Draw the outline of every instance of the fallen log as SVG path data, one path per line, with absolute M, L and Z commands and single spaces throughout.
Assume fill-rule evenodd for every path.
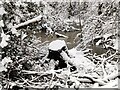
M 15 28 L 16 29 L 29 24 L 32 23 L 40 21 L 43 16 L 41 15 L 38 16 L 34 18 L 24 22 L 14 26 L 11 28 Z

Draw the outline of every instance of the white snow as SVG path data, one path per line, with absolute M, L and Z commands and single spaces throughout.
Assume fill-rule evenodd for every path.
M 64 19 L 64 23 L 67 23 L 65 24 L 70 23 L 73 22 L 69 19 L 66 19 L 65 21 Z
M 0 15 L 2 15 L 6 13 L 6 12 L 3 7 L 0 7 Z
M 96 35 L 93 39 L 97 39 L 102 37 L 100 35 Z
M 0 22 L 0 27 L 4 27 L 4 24 L 2 19 Z
M 54 40 L 56 41 L 52 41 L 49 45 L 49 49 L 52 50 L 56 51 L 61 49 L 62 47 L 66 46 L 66 44 L 64 40 Z
M 47 33 L 48 33 L 52 34 L 53 32 L 51 28 L 49 27 L 47 23 L 46 23 L 42 25 L 42 27 L 46 27 L 47 29 Z M 46 16 L 43 17 L 46 18 Z
M 64 60 L 69 61 L 70 61 L 70 57 L 68 57 L 67 53 L 66 53 L 63 51 L 60 53 Z
M 13 27 L 13 25 L 14 24 L 10 23 L 8 24 L 7 25 L 7 26 L 9 29 Z
M 95 66 L 89 59 L 85 57 L 84 53 L 82 51 L 78 51 L 74 48 L 70 50 L 69 49 L 69 53 L 75 56 L 74 58 L 71 58 L 71 61 L 74 65 L 79 67 L 80 66 L 87 67 L 84 69 L 93 69 Z
M 71 48 L 73 49 L 68 50 L 69 54 L 73 56 L 75 56 L 77 51 L 75 48 Z
M 27 37 L 27 34 L 23 32 L 22 33 L 22 39 L 21 37 L 22 40 Z
M 0 0 L 0 4 L 3 4 L 2 0 L 1 2 Z
M 96 46 L 99 46 L 102 41 L 103 40 L 99 40 L 96 44 Z
M 53 32 L 51 28 L 49 27 L 47 27 L 47 29 L 48 33 L 52 34 Z
M 119 46 L 118 48 L 119 43 L 118 36 L 114 41 L 113 39 L 114 45 L 114 49 L 119 50 Z
M 3 39 L 2 40 L 0 44 L 1 47 L 3 48 L 9 44 Z
M 108 34 L 103 35 L 104 39 L 105 38 L 106 41 L 108 37 L 112 36 L 112 33 Z
M 6 65 L 7 63 L 12 62 L 11 58 L 9 57 L 4 57 L 6 58 L 2 59 L 1 63 L 2 65 Z
M 13 35 L 14 33 L 17 37 L 18 36 L 20 35 L 16 29 L 14 28 L 11 29 Z
M 68 56 L 63 50 L 61 54 L 61 55 L 65 61 L 66 61 L 76 66 L 78 69 L 82 67 L 84 68 L 84 66 L 86 70 L 90 69 L 94 69 L 95 66 L 94 63 L 92 63 L 89 59 L 85 57 L 84 53 L 82 51 L 78 51 L 74 48 L 68 51 L 68 52 L 75 57 L 72 58 L 68 57 Z
M 0 72 L 4 71 L 8 71 L 7 70 L 4 66 L 5 65 L 2 65 L 1 61 L 0 64 Z M 1 88 L 0 90 L 2 90 Z
M 45 24 L 42 24 L 42 27 L 47 27 L 48 26 L 46 22 Z
M 1 34 L 2 40 L 0 44 L 1 47 L 3 48 L 8 45 L 8 42 L 6 42 L 10 40 L 9 39 L 10 35 L 7 35 L 2 32 Z

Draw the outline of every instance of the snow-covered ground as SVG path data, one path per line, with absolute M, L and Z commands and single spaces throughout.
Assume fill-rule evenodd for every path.
M 84 68 L 84 70 L 87 70 L 85 71 L 89 70 L 93 70 L 95 68 L 95 64 L 93 62 L 92 63 L 90 59 L 86 58 L 84 53 L 82 52 L 84 51 L 78 51 L 74 48 L 69 50 L 68 49 L 69 53 L 75 58 L 71 58 L 71 63 L 72 61 L 74 65 L 77 66 L 78 69 Z M 84 71 L 84 73 L 85 73 L 85 72 Z

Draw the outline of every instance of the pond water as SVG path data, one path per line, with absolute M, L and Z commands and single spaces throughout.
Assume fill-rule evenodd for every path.
M 88 48 L 92 49 L 92 50 L 93 55 L 95 53 L 98 55 L 100 55 L 108 51 L 100 46 L 92 45 Z
M 75 41 L 74 43 L 74 39 L 76 38 L 76 35 L 81 33 L 81 30 L 73 30 L 72 29 L 66 32 L 60 30 L 56 32 L 58 33 L 66 36 L 69 38 L 60 37 L 54 34 L 52 35 L 47 35 L 46 36 L 45 31 L 36 31 L 38 30 L 32 31 L 28 31 L 29 35 L 34 35 L 38 38 L 40 38 L 40 40 L 42 43 L 47 41 L 49 43 L 54 40 L 60 39 L 65 40 L 66 43 L 68 47 L 68 49 L 72 49 L 72 48 L 77 46 L 79 43 L 76 43 L 80 41 L 81 37 L 78 37 Z M 92 45 L 88 48 L 92 49 L 92 53 L 95 53 L 99 55 L 105 53 L 106 51 L 106 50 L 98 46 L 92 46 Z M 79 23 L 71 22 L 69 22 L 69 25 L 77 29 L 81 28 L 82 29 L 83 26 L 80 27 Z
M 76 42 L 74 42 L 74 40 L 77 34 L 81 33 L 81 31 L 68 31 L 70 32 L 57 31 L 57 33 L 67 36 L 68 38 L 61 37 L 54 34 L 52 35 L 46 35 L 45 32 L 38 32 L 34 33 L 34 35 L 38 38 L 40 38 L 40 40 L 42 43 L 47 41 L 49 43 L 53 41 L 53 40 L 62 39 L 60 40 L 65 40 L 66 43 L 68 47 L 68 49 L 71 49 L 77 46 L 78 45 L 77 41 L 80 41 L 80 37 L 77 38 Z M 105 53 L 106 51 L 108 51 L 103 48 L 99 46 L 92 46 L 92 45 L 89 47 L 88 48 L 92 49 L 92 53 L 96 53 L 98 55 Z M 32 34 L 33 34 L 33 31 L 29 31 L 30 36 Z
M 77 46 L 77 43 L 74 42 L 74 40 L 77 34 L 81 32 L 79 31 L 68 31 L 70 32 L 57 31 L 57 33 L 67 36 L 69 38 L 62 37 L 55 34 L 51 35 L 46 35 L 45 32 L 36 32 L 34 35 L 38 38 L 40 38 L 41 42 L 45 42 L 46 41 L 50 42 L 54 40 L 61 39 L 61 40 L 65 40 L 66 43 L 68 47 L 68 49 L 72 49 L 73 47 Z M 32 34 L 32 32 L 29 32 L 29 34 Z M 79 39 L 78 38 L 78 40 L 79 40 Z

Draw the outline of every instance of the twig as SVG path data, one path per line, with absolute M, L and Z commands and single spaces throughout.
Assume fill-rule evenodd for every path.
M 114 54 L 109 56 L 110 57 L 105 58 L 105 62 L 106 61 L 114 57 L 116 57 L 114 56 L 118 53 L 116 51 Z M 97 56 L 93 56 L 94 59 L 101 61 L 103 61 L 103 58 L 101 58 Z
M 87 82 L 92 83 L 99 83 L 99 85 L 106 85 L 106 84 L 103 80 L 99 79 L 96 79 L 92 77 L 92 76 L 87 74 L 80 76 L 80 73 L 79 76 L 77 80 L 81 82 L 82 82 L 86 83 L 84 82 L 89 83 Z M 74 74 L 72 74 L 72 76 L 77 76 Z
M 55 74 L 53 71 L 52 76 L 52 77 L 49 84 L 49 88 L 53 88 L 51 87 Z
M 45 72 L 41 71 L 41 72 L 32 71 L 22 70 L 21 72 L 25 74 L 34 74 L 32 75 L 36 74 L 40 75 L 45 74 L 52 74 L 53 72 L 58 73 L 59 73 L 63 70 L 61 69 L 59 70 L 50 70 Z
M 19 77 L 25 82 L 22 84 L 26 84 L 25 83 L 30 86 L 29 82 L 28 81 L 28 80 L 23 79 L 25 78 Z
M 105 69 L 105 60 L 106 60 L 103 56 L 103 60 L 101 64 L 104 76 L 105 78 L 107 75 L 107 73 Z

